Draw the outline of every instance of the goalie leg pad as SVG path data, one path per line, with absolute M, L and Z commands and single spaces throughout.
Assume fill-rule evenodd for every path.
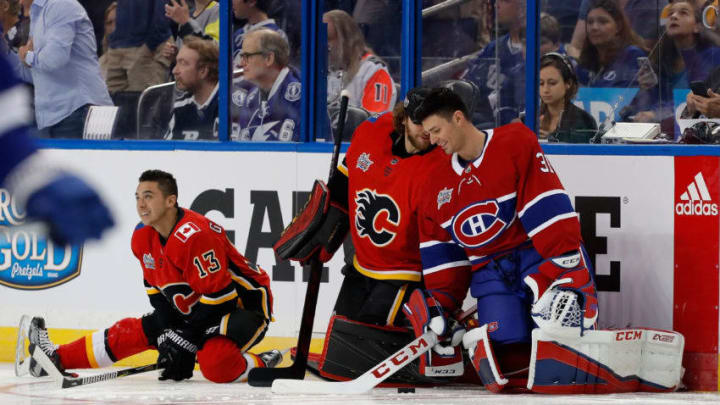
M 323 181 L 316 180 L 309 198 L 302 210 L 294 217 L 292 221 L 285 229 L 282 233 L 280 239 L 275 243 L 273 247 L 277 255 L 284 260 L 292 258 L 297 258 L 298 252 L 304 247 L 321 225 L 329 208 L 330 200 L 329 190 Z
M 530 368 L 527 387 L 534 392 L 549 394 L 592 394 L 630 392 L 637 391 L 660 392 L 674 391 L 678 387 L 683 372 L 682 365 L 682 356 L 684 345 L 684 337 L 676 332 L 646 329 L 598 330 L 588 331 L 581 337 L 561 337 L 549 334 L 538 328 L 533 331 L 533 341 Z
M 333 316 L 330 321 L 325 339 L 325 343 L 319 365 L 319 372 L 323 377 L 335 380 L 344 381 L 356 378 L 377 365 L 391 355 L 410 343 L 416 337 L 410 330 L 403 328 L 373 325 L 351 320 L 340 316 Z M 444 383 L 445 379 L 433 379 L 420 374 L 417 361 L 409 364 L 389 378 L 384 382 L 389 383 L 420 384 L 431 384 Z

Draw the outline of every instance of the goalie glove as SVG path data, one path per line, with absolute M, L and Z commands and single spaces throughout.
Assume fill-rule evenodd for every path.
M 419 371 L 424 375 L 435 377 L 453 377 L 462 376 L 464 369 L 462 350 L 460 346 L 465 330 L 454 318 L 446 316 L 447 312 L 442 308 L 436 299 L 426 291 L 417 289 L 412 292 L 407 303 L 403 305 L 403 311 L 410 322 L 416 337 L 422 335 L 429 330 L 433 331 L 440 339 L 440 343 L 436 344 L 432 349 L 420 357 Z
M 309 198 L 302 210 L 285 229 L 282 233 L 280 239 L 272 246 L 278 257 L 284 260 L 292 260 L 302 262 L 306 262 L 313 254 L 318 253 L 318 257 L 321 262 L 326 262 L 330 260 L 345 238 L 349 229 L 349 221 L 346 209 L 337 204 L 331 202 L 328 188 L 323 181 L 316 180 Z
M 564 336 L 581 336 L 584 330 L 593 329 L 598 316 L 598 308 L 597 295 L 594 281 L 580 251 L 576 251 L 545 260 L 538 268 L 538 272 L 525 277 L 524 281 L 534 293 L 534 301 L 531 314 L 534 320 L 539 327 L 551 333 Z

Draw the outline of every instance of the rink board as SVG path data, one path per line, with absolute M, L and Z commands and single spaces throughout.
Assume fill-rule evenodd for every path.
M 145 169 L 158 168 L 172 172 L 179 181 L 179 205 L 201 211 L 228 231 L 239 249 L 271 274 L 275 320 L 267 335 L 273 338 L 291 338 L 297 334 L 304 297 L 303 271 L 286 263 L 277 263 L 270 246 L 293 215 L 293 195 L 309 191 L 315 178 L 327 177 L 328 154 L 322 153 L 195 151 L 50 150 L 43 153 L 76 169 L 100 190 L 114 213 L 118 225 L 100 242 L 88 244 L 78 253 L 77 269 L 56 270 L 63 257 L 55 250 L 54 273 L 42 268 L 43 260 L 29 261 L 44 255 L 42 243 L 29 251 L 0 250 L 0 360 L 8 360 L 13 356 L 14 326 L 22 313 L 43 314 L 51 330 L 83 330 L 103 328 L 124 317 L 140 315 L 151 310 L 142 285 L 142 273 L 130 250 L 130 237 L 137 222 L 134 194 L 139 174 Z M 719 158 L 658 156 L 601 156 L 553 155 L 549 158 L 568 191 L 581 219 L 583 238 L 594 263 L 600 296 L 600 327 L 643 326 L 681 331 L 686 336 L 686 383 L 695 389 L 718 390 L 718 299 L 719 221 L 717 204 L 720 199 Z M 341 282 L 342 253 L 327 264 L 329 270 L 321 288 L 314 331 L 321 339 Z M 22 220 L 7 201 L 0 200 L 0 224 L 7 224 L 9 214 L 16 223 Z M 287 339 L 263 342 L 288 346 Z M 17 256 L 23 257 L 22 266 L 16 266 Z M 35 239 L 29 234 L 23 236 L 32 244 Z M 44 285 L 38 277 L 51 277 Z

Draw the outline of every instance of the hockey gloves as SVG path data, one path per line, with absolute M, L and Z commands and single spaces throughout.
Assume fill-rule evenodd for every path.
M 527 276 L 524 281 L 534 291 L 534 302 L 531 315 L 539 327 L 551 333 L 564 336 L 570 335 L 575 336 L 582 335 L 584 330 L 593 329 L 598 316 L 598 306 L 597 295 L 594 281 L 580 251 L 575 251 L 545 260 L 538 268 L 538 272 Z
M 163 334 L 158 337 L 157 342 L 157 347 L 159 354 L 157 363 L 160 368 L 163 368 L 158 380 L 166 380 L 171 379 L 177 381 L 192 378 L 195 365 L 196 352 L 198 351 L 198 345 L 194 342 L 199 339 L 189 331 L 180 329 L 166 329 Z
M 344 240 L 349 228 L 349 221 L 346 209 L 331 202 L 328 188 L 323 181 L 316 180 L 310 196 L 302 210 L 285 229 L 280 238 L 273 247 L 278 257 L 284 260 L 288 259 L 301 262 L 307 262 L 317 251 L 319 260 L 323 262 L 329 261 Z
M 453 377 L 462 376 L 464 369 L 462 351 L 460 346 L 465 330 L 454 318 L 448 316 L 436 299 L 426 291 L 417 289 L 412 292 L 408 301 L 403 307 L 403 311 L 410 322 L 416 337 L 422 335 L 430 329 L 438 335 L 440 342 L 429 351 L 420 357 L 420 372 L 426 376 L 439 377 Z

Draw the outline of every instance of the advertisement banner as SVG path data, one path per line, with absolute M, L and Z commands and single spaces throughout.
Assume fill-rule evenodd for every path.
M 689 370 L 687 382 L 691 389 L 718 390 L 718 285 L 720 223 L 718 215 L 718 203 L 720 199 L 720 160 L 716 157 L 675 157 L 674 206 L 674 301 L 673 329 L 684 334 L 686 339 L 684 366 Z

